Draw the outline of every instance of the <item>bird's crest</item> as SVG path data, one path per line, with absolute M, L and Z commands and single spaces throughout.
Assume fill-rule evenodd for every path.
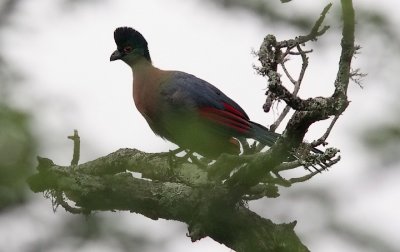
M 118 47 L 128 42 L 130 42 L 136 46 L 143 46 L 147 47 L 147 42 L 141 33 L 130 27 L 118 27 L 114 32 L 114 40 Z

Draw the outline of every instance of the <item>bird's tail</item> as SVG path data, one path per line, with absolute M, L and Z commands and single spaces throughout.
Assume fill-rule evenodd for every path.
M 271 147 L 281 135 L 281 134 L 270 131 L 269 129 L 257 123 L 253 122 L 251 122 L 252 133 L 251 138 L 252 138 L 267 146 Z M 314 147 L 310 150 L 317 154 L 321 154 L 324 152 Z
M 251 135 L 250 137 L 260 142 L 260 143 L 268 146 L 271 147 L 281 135 L 279 133 L 271 132 L 270 130 L 263 126 L 259 124 L 253 122 L 249 122 L 251 123 Z M 317 172 L 321 172 L 321 170 L 323 170 L 327 169 L 327 165 L 323 160 L 322 162 L 318 162 L 318 164 L 311 164 L 310 166 L 314 168 Z M 288 158 L 288 160 L 295 160 L 299 158 L 293 152 Z M 310 150 L 317 154 L 321 154 L 324 152 L 314 147 Z M 307 166 L 304 167 L 312 173 L 311 169 Z
M 270 147 L 273 145 L 280 136 L 280 134 L 271 131 L 267 128 L 257 123 L 253 122 L 251 122 L 251 138 L 252 138 L 258 141 L 262 144 L 266 145 Z

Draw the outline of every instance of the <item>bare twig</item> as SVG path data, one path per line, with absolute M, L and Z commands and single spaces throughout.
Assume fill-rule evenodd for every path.
M 296 87 L 295 85 L 295 90 L 293 93 L 297 95 L 298 92 L 301 84 L 303 80 L 305 73 L 309 63 L 308 58 L 306 55 L 307 52 L 302 50 L 301 46 L 299 45 L 297 45 L 297 49 L 302 59 L 302 66 L 300 72 L 299 77 L 296 84 L 298 85 Z M 297 91 L 296 89 L 297 87 Z
M 299 167 L 303 165 L 303 162 L 301 160 L 297 159 L 297 160 L 290 162 L 286 162 L 281 164 L 274 169 L 274 172 L 279 172 L 287 170 L 290 170 Z
M 71 161 L 71 165 L 74 166 L 75 166 L 79 163 L 80 155 L 80 138 L 77 130 L 74 130 L 74 135 L 70 136 L 67 138 L 72 140 L 74 144 L 73 149 L 73 157 Z
M 329 3 L 323 10 L 320 15 L 319 19 L 316 21 L 309 34 L 302 36 L 300 36 L 294 39 L 289 40 L 285 40 L 276 44 L 277 47 L 282 48 L 293 48 L 297 46 L 305 43 L 309 41 L 315 41 L 321 36 L 330 28 L 329 26 L 325 26 L 321 28 L 321 26 L 329 10 L 332 6 L 332 3 Z
M 285 74 L 293 85 L 296 85 L 297 83 L 297 82 L 291 75 L 287 69 L 284 62 L 283 62 L 279 65 L 281 65 L 282 69 L 283 70 Z
M 319 171 L 315 171 L 313 172 L 301 177 L 293 178 L 289 179 L 289 181 L 291 185 L 295 183 L 303 182 L 308 180 L 315 176 L 315 175 L 319 173 Z
M 333 127 L 340 116 L 341 115 L 335 115 L 329 126 L 326 131 L 323 135 L 322 137 L 317 140 L 313 141 L 311 144 L 311 146 L 316 147 L 322 144 L 323 145 L 327 145 L 326 140 L 328 137 L 330 133 L 333 128 Z
M 296 97 L 300 89 L 305 73 L 306 70 L 308 66 L 308 58 L 306 55 L 306 51 L 303 51 L 300 45 L 295 46 L 297 47 L 298 52 L 302 59 L 302 66 L 297 81 L 296 79 L 295 81 L 286 68 L 286 67 L 283 61 L 282 61 L 281 65 L 284 72 L 289 79 L 294 85 L 294 89 L 292 93 L 293 97 Z M 286 105 L 284 109 L 277 119 L 270 127 L 271 132 L 276 130 L 276 129 L 281 123 L 288 114 L 290 110 L 290 106 Z M 289 48 L 287 50 L 290 52 Z
M 361 71 L 358 67 L 357 69 L 353 69 L 351 70 L 350 79 L 355 83 L 361 88 L 363 88 L 362 79 L 366 76 L 368 75 L 366 74 L 361 72 Z
M 249 194 L 245 195 L 244 195 L 243 199 L 247 201 L 259 199 L 265 197 L 271 198 L 275 198 L 279 196 L 278 187 L 274 184 L 267 183 L 263 184 L 259 184 L 255 186 L 250 189 Z
M 89 212 L 84 210 L 83 208 L 79 208 L 70 206 L 65 200 L 64 195 L 64 193 L 60 191 L 58 191 L 52 196 L 55 198 L 55 202 L 53 202 L 53 208 L 55 203 L 56 207 L 58 205 L 62 206 L 66 211 L 71 213 L 74 214 L 88 214 L 90 211 Z
M 290 51 L 289 54 L 292 55 L 301 55 L 301 53 L 297 52 Z M 305 50 L 304 53 L 309 54 L 307 53 L 311 53 L 314 51 L 311 49 L 309 50 Z

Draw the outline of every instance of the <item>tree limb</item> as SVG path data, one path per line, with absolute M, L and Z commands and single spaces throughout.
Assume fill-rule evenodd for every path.
M 108 211 L 125 210 L 141 214 L 152 219 L 160 218 L 181 221 L 188 224 L 189 236 L 195 241 L 207 236 L 237 251 L 308 251 L 295 234 L 293 230 L 295 222 L 287 224 L 274 224 L 271 220 L 264 219 L 249 210 L 240 202 L 232 201 L 227 187 L 220 184 L 209 183 L 201 185 L 202 178 L 184 180 L 193 183 L 201 182 L 195 186 L 189 186 L 184 183 L 154 180 L 146 180 L 133 177 L 131 173 L 125 171 L 142 171 L 147 170 L 160 171 L 148 173 L 145 177 L 162 178 L 161 174 L 170 168 L 166 165 L 168 157 L 162 157 L 157 160 L 144 163 L 152 155 L 133 149 L 121 149 L 106 156 L 84 164 L 78 165 L 73 168 L 55 165 L 50 159 L 39 158 L 38 173 L 29 178 L 28 182 L 33 192 L 63 192 L 70 201 L 87 213 L 94 211 Z M 178 170 L 184 170 L 189 164 L 185 164 Z M 74 209 L 73 213 L 80 213 L 75 211 L 76 208 L 69 207 L 65 210 Z

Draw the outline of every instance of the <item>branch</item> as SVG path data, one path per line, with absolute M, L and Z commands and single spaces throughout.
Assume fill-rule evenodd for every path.
M 70 136 L 67 138 L 72 140 L 74 144 L 73 151 L 73 157 L 71 161 L 71 165 L 77 165 L 79 163 L 80 153 L 80 138 L 77 130 L 74 130 L 74 135 Z
M 325 133 L 324 133 L 322 137 L 312 143 L 311 145 L 314 147 L 318 146 L 322 144 L 323 145 L 327 145 L 326 140 L 328 137 L 335 124 L 339 117 L 339 115 L 336 115 L 331 122 Z
M 350 78 L 351 78 L 351 62 L 353 57 L 356 50 L 354 43 L 355 37 L 354 38 L 355 28 L 355 16 L 353 6 L 351 0 L 341 0 L 343 19 L 343 24 L 341 45 L 342 49 L 339 64 L 339 68 L 335 82 L 335 92 L 332 96 L 340 100 L 347 100 L 347 90 Z M 342 102 L 343 107 L 347 103 Z
M 353 28 L 348 28 L 348 23 L 352 20 L 345 20 L 343 28 L 343 34 L 353 32 L 352 39 L 344 36 L 342 40 L 342 52 L 341 60 L 339 64 L 339 71 L 338 76 L 335 82 L 335 93 L 330 97 L 321 97 L 311 98 L 304 100 L 298 97 L 283 86 L 278 71 L 278 64 L 285 61 L 285 57 L 291 53 L 291 49 L 298 47 L 309 41 L 315 41 L 320 36 L 325 33 L 329 26 L 320 27 L 331 5 L 330 3 L 323 10 L 319 19 L 318 19 L 308 35 L 298 37 L 294 39 L 278 42 L 273 35 L 266 36 L 258 54 L 262 67 L 257 71 L 262 75 L 267 76 L 269 80 L 266 102 L 263 107 L 267 113 L 270 109 L 274 100 L 283 100 L 293 109 L 299 111 L 314 111 L 319 110 L 321 114 L 320 120 L 326 119 L 330 116 L 339 115 L 345 110 L 348 105 L 347 97 L 342 95 L 338 102 L 338 95 L 344 92 L 342 91 L 347 89 L 348 81 L 350 77 L 350 69 L 351 59 L 355 50 L 354 45 L 354 23 L 352 24 Z M 282 48 L 286 48 L 286 53 L 281 52 Z M 337 82 L 347 82 L 342 86 Z M 350 15 L 343 12 L 344 17 Z M 353 13 L 353 22 L 354 20 L 354 11 Z M 348 41 L 343 43 L 343 40 Z
M 295 223 L 283 224 L 276 224 L 253 213 L 239 202 L 232 201 L 228 187 L 210 182 L 204 183 L 203 179 L 188 179 L 183 182 L 172 182 L 167 180 L 179 180 L 184 177 L 180 171 L 177 179 L 176 174 L 172 177 L 166 176 L 165 171 L 170 169 L 167 156 L 158 157 L 133 149 L 121 149 L 113 153 L 90 162 L 71 167 L 58 166 L 48 159 L 39 158 L 38 173 L 29 178 L 28 182 L 33 192 L 63 193 L 70 201 L 75 202 L 76 207 L 71 207 L 64 204 L 59 205 L 74 213 L 98 211 L 108 211 L 125 210 L 141 214 L 152 219 L 160 218 L 181 221 L 188 224 L 189 236 L 195 241 L 207 236 L 237 251 L 308 251 L 295 234 L 293 230 Z M 161 179 L 153 180 L 136 178 L 124 170 L 135 171 L 153 171 L 144 176 Z M 179 171 L 194 165 L 186 163 L 179 167 Z M 187 185 L 187 181 L 197 184 L 191 186 Z
M 332 4 L 326 6 L 308 35 L 298 37 L 295 39 L 278 42 L 273 35 L 267 35 L 264 40 L 258 53 L 262 67 L 257 70 L 260 74 L 268 77 L 268 83 L 267 100 L 263 107 L 267 113 L 275 100 L 283 100 L 292 108 L 296 110 L 287 125 L 284 133 L 268 151 L 259 155 L 246 165 L 242 167 L 235 173 L 227 179 L 226 183 L 236 190 L 237 194 L 243 194 L 258 183 L 261 178 L 272 172 L 279 172 L 282 167 L 281 165 L 292 151 L 297 149 L 302 144 L 305 135 L 311 125 L 318 121 L 327 119 L 331 116 L 335 116 L 333 123 L 322 138 L 314 143 L 324 142 L 329 134 L 334 123 L 347 107 L 349 103 L 346 94 L 349 80 L 351 76 L 350 66 L 354 51 L 354 11 L 350 0 L 342 0 L 343 16 L 344 23 L 343 27 L 342 50 L 337 77 L 334 84 L 335 88 L 334 94 L 330 97 L 320 97 L 310 98 L 306 100 L 297 97 L 297 92 L 290 92 L 283 86 L 278 71 L 278 65 L 286 61 L 285 57 L 290 54 L 291 50 L 296 47 L 303 60 L 303 65 L 298 78 L 298 85 L 302 81 L 308 61 L 300 46 L 306 42 L 310 41 L 314 41 L 328 29 L 328 25 L 320 28 L 327 13 Z M 323 169 L 325 169 L 339 161 L 340 157 L 334 158 L 338 151 L 335 148 L 327 150 L 323 153 L 317 155 L 315 158 Z M 309 179 L 309 175 L 305 177 L 295 178 L 289 179 L 289 186 L 292 182 L 303 181 Z M 311 149 L 313 152 L 318 153 L 323 151 L 315 149 Z M 309 154 L 305 158 L 312 157 L 312 153 L 308 152 Z M 277 125 L 273 125 L 273 131 L 280 122 L 278 121 Z M 285 54 L 281 51 L 286 48 Z M 315 175 L 313 172 L 310 177 Z M 299 160 L 300 163 L 305 160 Z

